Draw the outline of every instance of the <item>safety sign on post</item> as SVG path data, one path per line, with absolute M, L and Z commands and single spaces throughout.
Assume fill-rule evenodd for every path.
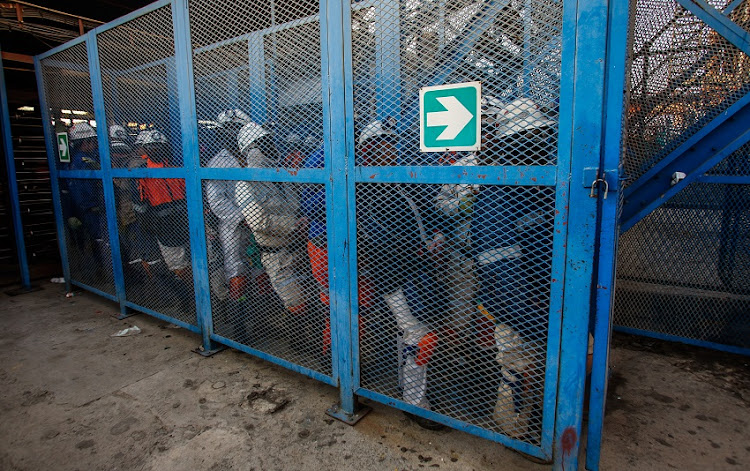
M 420 88 L 420 148 L 422 152 L 459 151 L 475 151 L 480 149 L 481 143 L 481 118 L 480 114 L 481 94 L 481 82 L 468 82 L 467 83 L 451 84 Z
M 70 163 L 71 160 L 70 155 L 70 150 L 68 138 L 68 134 L 65 132 L 60 132 L 56 134 L 58 147 L 59 158 L 60 162 L 66 163 Z

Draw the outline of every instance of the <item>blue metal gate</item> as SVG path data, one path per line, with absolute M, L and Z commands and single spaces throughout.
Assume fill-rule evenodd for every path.
M 598 2 L 400 1 L 393 0 L 251 2 L 179 0 L 157 2 L 36 58 L 56 203 L 56 215 L 67 282 L 120 302 L 123 315 L 133 308 L 203 334 L 206 352 L 225 344 L 339 387 L 342 399 L 332 414 L 350 421 L 358 412 L 357 396 L 399 407 L 427 427 L 432 421 L 470 432 L 567 467 L 576 467 L 581 424 L 595 255 L 612 261 L 612 239 L 595 252 L 598 201 L 617 190 L 617 175 L 599 170 L 603 154 L 606 82 L 606 68 L 608 9 Z M 481 81 L 481 151 L 419 152 L 419 91 L 424 86 Z M 608 162 L 619 160 L 619 145 L 608 145 Z M 623 104 L 615 95 L 609 106 L 618 112 Z M 611 128 L 607 139 L 618 143 L 620 133 Z

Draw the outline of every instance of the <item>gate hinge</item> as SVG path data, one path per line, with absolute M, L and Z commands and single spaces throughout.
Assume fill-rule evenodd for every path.
M 611 169 L 603 171 L 602 173 L 598 167 L 587 167 L 583 169 L 583 188 L 591 188 L 590 195 L 591 197 L 595 197 L 597 187 L 604 191 L 603 198 L 606 199 L 609 193 L 617 192 L 620 185 L 620 173 L 619 169 Z

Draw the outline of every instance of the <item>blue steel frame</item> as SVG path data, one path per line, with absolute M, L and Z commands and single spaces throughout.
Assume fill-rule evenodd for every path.
M 626 89 L 629 78 L 627 57 L 629 22 L 621 19 L 629 17 L 630 1 L 624 1 L 610 3 L 606 71 L 607 82 L 605 108 L 606 112 L 604 143 L 600 167 L 611 188 L 619 191 L 609 199 L 599 198 L 599 231 L 597 244 L 595 300 L 591 331 L 594 340 L 592 370 L 590 376 L 585 468 L 590 471 L 598 471 L 600 460 L 609 371 L 609 356 L 613 316 L 619 224 L 618 213 L 621 202 L 619 197 L 622 184 L 622 160 L 625 98 L 622 91 Z M 615 181 L 610 180 L 610 175 L 617 177 Z
M 22 287 L 27 290 L 31 288 L 30 277 L 21 214 L 14 154 L 9 112 L 9 107 L 2 59 L 0 56 L 0 125 L 2 129 L 2 138 L 8 185 L 12 222 Z
M 353 75 L 350 0 L 320 0 L 325 168 L 294 171 L 271 169 L 217 169 L 200 167 L 197 138 L 197 124 L 188 5 L 188 0 L 162 0 L 96 29 L 79 39 L 35 57 L 45 129 L 51 135 L 40 60 L 73 45 L 87 40 L 96 118 L 99 125 L 102 171 L 57 171 L 53 143 L 46 141 L 54 191 L 59 195 L 58 178 L 92 178 L 105 180 L 105 194 L 117 292 L 115 297 L 76 282 L 72 283 L 120 302 L 122 307 L 138 310 L 202 334 L 204 350 L 215 349 L 217 341 L 340 388 L 339 415 L 352 418 L 358 411 L 357 396 L 367 397 L 509 446 L 539 458 L 554 459 L 556 468 L 576 469 L 582 423 L 586 349 L 592 293 L 597 225 L 597 199 L 589 198 L 589 190 L 580 184 L 587 169 L 599 165 L 603 145 L 608 146 L 604 168 L 612 166 L 614 143 L 620 139 L 618 125 L 612 124 L 605 130 L 602 125 L 605 102 L 605 59 L 608 51 L 622 54 L 623 42 L 608 43 L 608 15 L 619 14 L 598 0 L 570 1 L 563 6 L 563 46 L 558 163 L 556 167 L 358 167 L 354 167 Z M 358 343 L 356 269 L 355 184 L 362 182 L 445 183 L 451 182 L 527 186 L 557 187 L 554 250 L 552 273 L 552 299 L 545 384 L 542 443 L 539 447 L 423 410 L 360 387 Z M 202 181 L 208 179 L 272 181 L 325 184 L 327 199 L 327 218 L 330 223 L 329 268 L 334 364 L 331 378 L 221 337 L 212 332 L 212 324 L 203 215 Z M 171 5 L 174 23 L 176 68 L 184 167 L 171 169 L 111 169 L 96 40 L 98 34 L 165 5 Z M 186 324 L 125 300 L 112 179 L 124 177 L 186 178 L 190 237 L 198 326 Z M 378 91 L 400 102 L 399 91 L 386 85 L 399 75 L 399 65 L 385 49 L 379 51 Z M 600 260 L 598 276 L 601 282 L 613 269 L 613 224 L 608 224 L 600 243 L 610 244 L 598 253 Z M 60 200 L 55 198 L 56 219 L 66 277 L 70 284 Z M 474 26 L 452 53 L 456 55 L 469 50 L 483 28 Z M 392 7 L 393 1 L 355 2 L 354 9 L 366 6 Z M 444 81 L 450 72 L 432 71 L 432 82 Z M 334 211 L 334 202 L 346 202 L 346 211 Z M 599 341 L 598 350 L 607 350 L 608 335 Z M 612 73 L 608 87 L 613 97 L 616 78 Z M 485 8 L 499 8 L 508 2 L 494 1 Z M 606 104 L 608 113 L 617 108 L 614 98 Z M 390 40 L 380 43 L 380 47 L 398 48 Z M 611 202 L 599 209 L 604 213 L 612 211 Z M 252 100 L 266 100 L 265 95 L 253 96 Z M 386 15 L 381 21 L 394 21 Z

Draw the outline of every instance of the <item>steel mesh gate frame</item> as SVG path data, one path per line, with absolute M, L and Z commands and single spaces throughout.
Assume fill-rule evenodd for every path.
M 56 216 L 67 281 L 119 301 L 123 312 L 133 308 L 201 333 L 206 351 L 223 343 L 340 387 L 339 417 L 350 418 L 357 413 L 356 396 L 368 397 L 570 467 L 577 462 L 594 257 L 611 257 L 611 245 L 596 253 L 597 210 L 598 178 L 615 187 L 612 175 L 599 172 L 604 112 L 608 9 L 596 2 L 459 2 L 334 1 L 251 4 L 176 0 L 157 2 L 36 58 L 54 192 L 78 197 L 81 181 L 88 194 L 84 215 L 78 215 L 84 203 L 56 201 Z M 484 83 L 485 151 L 478 164 L 466 164 L 469 153 L 434 155 L 415 153 L 418 89 L 426 85 L 474 80 Z M 72 164 L 59 164 L 55 131 L 83 119 L 96 128 L 98 157 L 75 155 Z M 439 339 L 427 380 L 433 405 L 412 400 L 412 375 L 425 372 L 412 356 L 420 341 Z M 457 205 L 464 213 L 443 230 L 438 195 L 470 188 L 471 197 Z M 238 210 L 231 226 L 224 226 L 215 195 L 231 194 Z M 248 239 L 242 276 L 235 276 L 227 248 Z M 242 120 L 235 149 L 227 139 L 221 111 Z M 403 308 L 433 313 L 406 330 L 400 324 Z M 80 245 L 94 248 L 96 263 L 74 264 Z M 468 223 L 489 235 L 465 238 Z M 368 137 L 377 137 L 391 149 L 383 155 Z M 399 240 L 381 237 L 393 227 L 402 230 Z M 104 277 L 86 271 L 106 266 L 113 272 Z M 252 295 L 235 295 L 239 286 L 252 286 Z M 442 243 L 443 251 L 433 258 L 425 252 Z M 608 158 L 619 159 L 619 148 L 610 145 Z M 436 286 L 446 286 L 437 305 Z M 400 262 L 380 263 L 401 253 Z M 501 121 L 510 112 L 517 124 Z
M 748 103 L 748 42 L 739 38 L 748 28 L 748 3 L 743 1 L 716 1 L 700 7 L 697 2 L 657 0 L 636 2 L 631 17 L 632 37 L 628 48 L 633 52 L 627 122 L 627 144 L 624 162 L 629 179 L 626 189 L 626 212 L 618 260 L 618 294 L 614 318 L 620 330 L 746 354 L 750 353 L 747 334 L 750 327 L 747 291 L 748 279 L 748 183 L 746 120 L 737 112 Z M 667 190 L 661 198 L 654 198 L 647 181 L 661 178 Z M 668 185 L 674 171 L 680 171 L 686 178 Z M 691 160 L 685 149 L 700 153 L 705 161 Z M 726 129 L 732 119 L 740 123 L 736 129 Z M 627 207 L 642 206 L 640 213 Z

